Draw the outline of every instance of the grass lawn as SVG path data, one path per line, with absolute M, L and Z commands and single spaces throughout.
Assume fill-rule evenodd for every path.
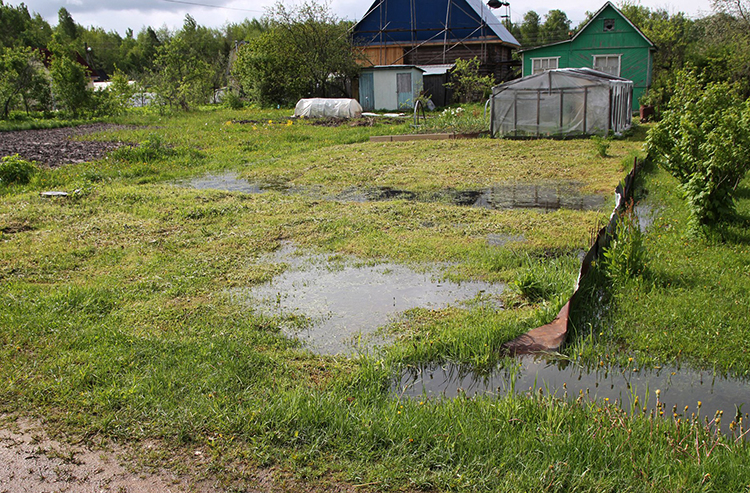
M 171 116 L 131 115 L 118 121 L 135 127 L 85 138 L 119 138 L 144 145 L 117 151 L 104 160 L 39 172 L 28 185 L 0 186 L 0 411 L 43 418 L 50 428 L 87 440 L 106 439 L 136 444 L 146 440 L 158 443 L 156 451 L 140 453 L 139 460 L 179 468 L 196 448 L 209 458 L 206 473 L 219 477 L 229 490 L 253 486 L 254 471 L 264 470 L 320 490 L 331 483 L 361 491 L 653 491 L 740 491 L 749 486 L 748 448 L 701 426 L 627 414 L 610 404 L 540 395 L 417 400 L 399 398 L 388 390 L 404 364 L 449 361 L 487 370 L 502 362 L 501 344 L 551 319 L 569 295 L 577 274 L 579 252 L 589 244 L 591 235 L 607 218 L 611 197 L 601 211 L 495 210 L 421 201 L 346 202 L 276 191 L 248 194 L 174 186 L 174 180 L 231 170 L 256 181 L 323 187 L 333 193 L 352 187 L 382 186 L 421 192 L 480 189 L 504 182 L 578 182 L 584 192 L 610 194 L 643 143 L 642 132 L 612 143 L 608 157 L 599 157 L 592 141 L 509 141 L 485 139 L 443 142 L 369 143 L 369 135 L 409 132 L 408 124 L 328 128 L 285 119 L 289 111 L 209 110 Z M 576 313 L 577 332 L 566 352 L 585 361 L 616 352 L 647 358 L 683 358 L 733 371 L 745 371 L 744 354 L 746 335 L 748 257 L 745 226 L 730 226 L 724 243 L 694 243 L 679 235 L 684 215 L 669 178 L 655 171 L 642 176 L 643 186 L 661 215 L 647 233 L 648 274 L 612 291 L 607 323 L 587 318 L 582 308 Z M 392 348 L 353 358 L 314 355 L 281 333 L 278 320 L 256 314 L 227 295 L 227 289 L 264 283 L 288 267 L 266 257 L 288 241 L 307 251 L 353 257 L 364 262 L 390 261 L 408 265 L 441 264 L 451 279 L 508 283 L 500 311 L 480 305 L 416 311 L 390 329 L 398 337 Z M 708 306 L 700 331 L 692 330 L 692 307 Z M 68 198 L 42 199 L 40 190 L 80 190 Z M 496 236 L 516 239 L 500 247 L 487 240 Z M 645 318 L 636 297 L 654 307 Z M 526 279 L 543 288 L 531 297 Z M 684 328 L 663 335 L 662 324 Z M 675 296 L 682 296 L 672 311 L 666 310 Z M 748 215 L 746 192 L 740 214 Z

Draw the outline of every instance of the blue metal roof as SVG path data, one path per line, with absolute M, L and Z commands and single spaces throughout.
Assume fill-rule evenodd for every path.
M 375 0 L 365 15 L 355 26 L 353 30 L 354 42 L 361 45 L 382 44 L 411 44 L 431 42 L 486 41 L 499 40 L 510 45 L 521 46 L 518 42 L 486 5 L 480 0 Z

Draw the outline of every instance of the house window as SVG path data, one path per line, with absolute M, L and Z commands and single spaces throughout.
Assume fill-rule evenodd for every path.
M 559 57 L 551 57 L 547 58 L 532 58 L 532 75 L 559 68 L 558 67 Z
M 603 31 L 605 32 L 614 31 L 615 29 L 615 19 L 604 19 L 603 22 Z
M 601 72 L 620 77 L 620 61 L 621 55 L 593 55 L 593 69 Z

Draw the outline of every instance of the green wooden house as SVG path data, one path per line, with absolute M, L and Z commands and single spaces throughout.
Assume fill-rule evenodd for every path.
M 637 110 L 639 106 L 638 100 L 650 85 L 652 79 L 653 53 L 656 49 L 655 45 L 631 22 L 611 2 L 607 2 L 571 39 L 538 47 L 520 50 L 522 57 L 522 75 L 526 76 L 557 68 L 590 68 L 633 81 L 633 111 Z

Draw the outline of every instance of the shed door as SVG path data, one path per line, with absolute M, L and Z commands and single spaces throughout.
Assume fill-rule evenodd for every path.
M 410 108 L 413 101 L 412 82 L 412 73 L 397 73 L 397 100 L 399 109 L 406 108 Z
M 372 111 L 375 109 L 374 94 L 374 86 L 373 73 L 364 73 L 360 75 L 359 86 L 360 104 L 364 111 Z

